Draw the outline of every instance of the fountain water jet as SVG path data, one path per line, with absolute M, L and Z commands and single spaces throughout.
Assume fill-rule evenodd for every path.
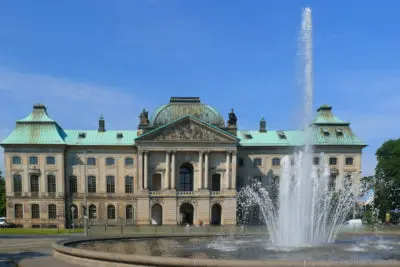
M 289 156 L 284 157 L 281 162 L 281 179 L 279 183 L 279 193 L 278 197 L 271 196 L 271 189 L 260 183 L 254 183 L 242 189 L 239 193 L 238 197 L 244 209 L 244 218 L 252 207 L 259 206 L 260 214 L 268 229 L 270 240 L 273 245 L 280 247 L 299 247 L 326 244 L 334 241 L 346 217 L 354 202 L 354 186 L 347 185 L 337 190 L 330 190 L 330 171 L 328 165 L 324 161 L 324 155 L 320 154 L 320 164 L 321 168 L 317 169 L 313 164 L 313 129 L 311 125 L 312 120 L 313 96 L 312 25 L 311 8 L 305 8 L 302 13 L 301 34 L 299 55 L 303 64 L 304 112 L 304 145 L 298 152 L 293 155 L 293 167 Z

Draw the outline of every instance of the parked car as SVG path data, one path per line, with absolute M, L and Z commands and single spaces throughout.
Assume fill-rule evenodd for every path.
M 0 228 L 14 228 L 17 226 L 13 223 L 11 223 L 7 222 L 6 217 L 0 217 Z
M 363 223 L 361 219 L 352 219 L 347 221 L 343 224 L 348 225 L 362 225 Z

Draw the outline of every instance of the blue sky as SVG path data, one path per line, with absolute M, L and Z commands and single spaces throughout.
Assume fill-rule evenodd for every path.
M 297 129 L 302 100 L 301 89 L 298 84 L 299 69 L 296 58 L 301 11 L 304 6 L 312 7 L 314 28 L 314 109 L 325 103 L 331 104 L 336 115 L 350 122 L 357 135 L 371 146 L 364 150 L 363 171 L 365 175 L 372 174 L 376 163 L 374 153 L 384 140 L 399 137 L 400 91 L 400 36 L 398 32 L 400 2 L 392 0 L 376 4 L 371 1 L 266 1 L 222 0 L 182 1 L 174 0 L 114 1 L 56 1 L 1 1 L 0 6 L 0 94 L 2 102 L 0 106 L 0 136 L 2 140 L 13 128 L 16 120 L 24 117 L 31 112 L 33 103 L 46 103 L 50 116 L 66 129 L 95 129 L 99 115 L 104 114 L 108 129 L 136 129 L 138 122 L 138 114 L 143 107 L 153 111 L 160 105 L 168 102 L 170 96 L 200 96 L 202 101 L 216 107 L 226 118 L 230 109 L 235 108 L 240 129 L 256 129 L 261 115 L 265 115 L 268 129 Z

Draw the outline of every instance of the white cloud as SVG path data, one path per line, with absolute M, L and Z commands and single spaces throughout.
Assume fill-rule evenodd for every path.
M 138 122 L 138 115 L 143 107 L 148 107 L 150 104 L 142 100 L 140 95 L 144 90 L 138 90 L 133 93 L 127 92 L 117 88 L 63 78 L 42 74 L 23 73 L 0 67 L 0 94 L 2 101 L 2 105 L 0 105 L 0 136 L 1 142 L 8 135 L 15 126 L 15 121 L 26 116 L 31 112 L 33 104 L 37 103 L 41 103 L 45 104 L 49 115 L 61 125 L 64 129 L 96 129 L 98 117 L 102 114 L 105 116 L 107 129 L 133 129 L 137 128 Z M 0 169 L 4 168 L 3 153 L 1 150 L 0 163 Z

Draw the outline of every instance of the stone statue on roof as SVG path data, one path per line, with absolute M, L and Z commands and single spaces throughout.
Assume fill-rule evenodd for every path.
M 148 110 L 147 112 L 144 108 L 143 110 L 139 117 L 140 119 L 139 127 L 140 126 L 147 126 L 149 125 L 148 112 Z
M 234 112 L 234 111 L 233 107 L 231 111 L 229 114 L 228 127 L 232 127 L 232 126 L 236 127 L 237 125 L 237 118 Z

